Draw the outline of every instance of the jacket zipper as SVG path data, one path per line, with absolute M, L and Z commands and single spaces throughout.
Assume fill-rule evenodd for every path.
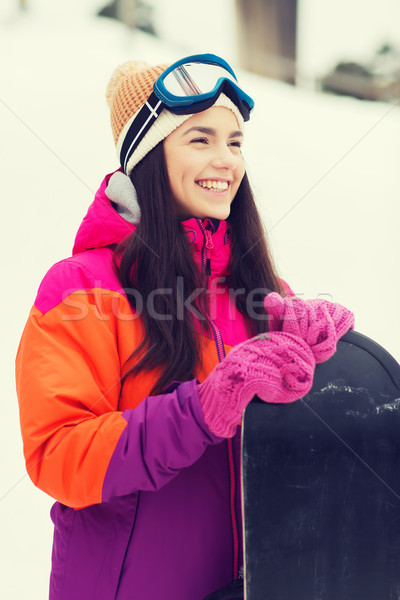
M 230 506 L 232 530 L 233 542 L 233 579 L 239 578 L 239 540 L 238 523 L 235 498 L 236 498 L 236 482 L 235 465 L 233 449 L 233 438 L 227 439 L 227 446 L 229 473 L 230 499 Z M 204 224 L 199 220 L 197 220 L 203 232 L 204 237 L 204 241 L 201 252 L 202 269 L 206 277 L 205 286 L 207 292 L 209 277 L 211 274 L 211 251 L 214 246 L 212 239 L 213 227 L 212 223 L 206 220 Z M 212 329 L 217 351 L 219 362 L 226 356 L 221 332 L 207 311 L 206 301 L 204 299 L 204 309 L 209 323 Z

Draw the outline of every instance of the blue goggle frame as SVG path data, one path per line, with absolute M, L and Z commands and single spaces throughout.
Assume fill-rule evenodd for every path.
M 183 114 L 205 110 L 213 104 L 217 96 L 223 91 L 231 98 L 238 107 L 245 121 L 249 120 L 250 113 L 254 106 L 254 100 L 239 87 L 235 73 L 225 60 L 213 54 L 199 54 L 186 57 L 174 63 L 163 72 L 153 85 L 154 94 L 173 112 Z M 213 73 L 209 69 L 209 82 L 207 91 L 203 92 L 197 87 L 197 82 L 192 80 L 188 81 L 186 93 L 174 94 L 166 83 L 167 78 L 172 74 L 179 72 L 185 65 L 193 66 L 193 64 L 218 67 L 219 73 L 213 77 Z M 190 80 L 190 73 L 186 75 Z

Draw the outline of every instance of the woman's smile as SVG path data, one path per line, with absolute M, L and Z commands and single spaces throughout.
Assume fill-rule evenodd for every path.
M 228 180 L 218 179 L 206 179 L 200 180 L 195 182 L 198 186 L 202 188 L 203 190 L 208 191 L 215 193 L 221 194 L 227 191 L 229 187 L 230 182 Z

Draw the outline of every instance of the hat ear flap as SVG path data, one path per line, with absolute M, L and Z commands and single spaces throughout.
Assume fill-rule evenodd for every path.
M 138 202 L 136 190 L 130 178 L 119 170 L 110 177 L 105 193 L 109 199 L 116 204 L 115 208 L 122 217 L 129 222 L 137 225 L 140 221 L 141 214 L 140 207 Z

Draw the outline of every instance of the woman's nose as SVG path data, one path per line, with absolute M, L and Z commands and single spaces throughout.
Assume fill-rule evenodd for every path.
M 212 161 L 212 165 L 218 168 L 222 168 L 233 169 L 238 163 L 242 156 L 233 154 L 232 150 L 225 145 L 220 147 L 216 148 Z

